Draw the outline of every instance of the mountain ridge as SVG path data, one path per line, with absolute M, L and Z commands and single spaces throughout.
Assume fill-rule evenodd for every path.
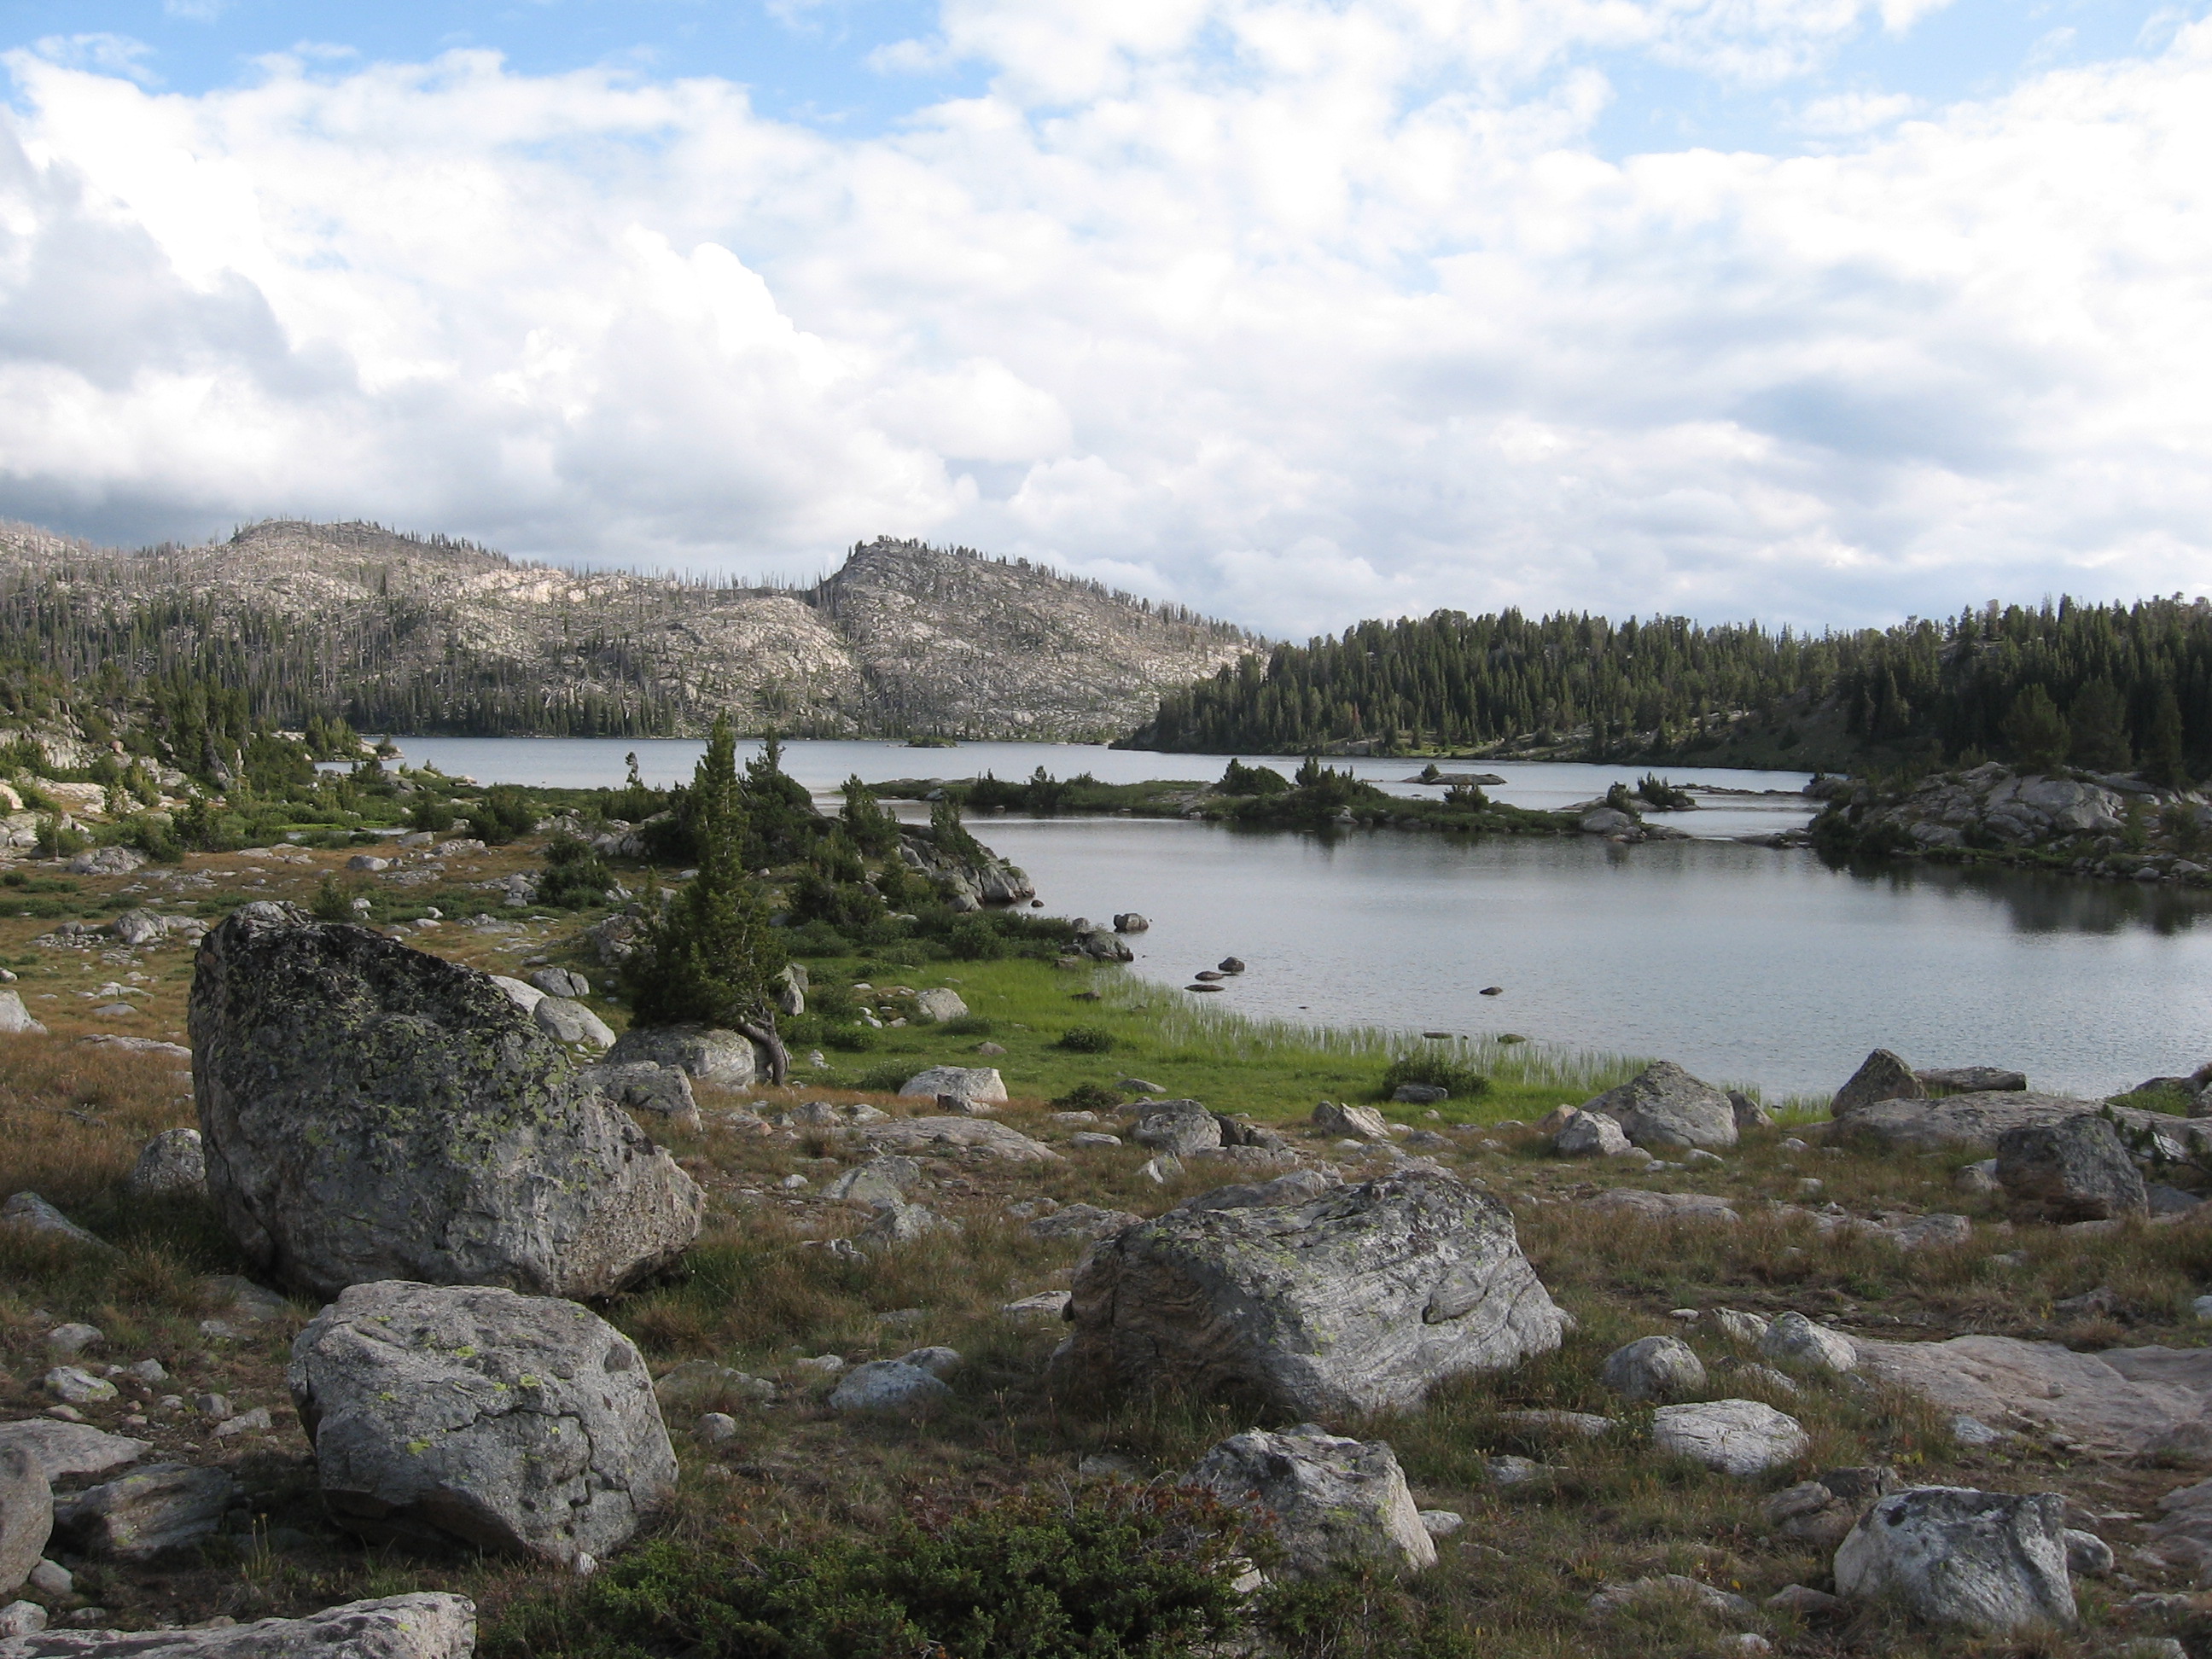
M 516 559 L 465 540 L 405 534 L 369 523 L 270 520 L 246 526 L 225 542 L 129 550 L 100 548 L 32 526 L 0 526 L 0 647 L 80 678 L 117 664 L 139 676 L 189 665 L 227 684 L 243 679 L 270 720 L 296 725 L 313 713 L 343 715 L 362 730 L 694 735 L 725 710 L 748 730 L 775 726 L 799 736 L 1118 737 L 1150 713 L 1164 692 L 1209 674 L 1263 643 L 1242 629 L 1020 561 L 884 537 L 853 547 L 838 569 L 807 587 L 738 585 L 623 570 L 574 570 Z

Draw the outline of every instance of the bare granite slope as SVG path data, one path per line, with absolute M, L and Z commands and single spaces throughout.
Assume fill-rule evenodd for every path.
M 0 592 L 33 596 L 72 620 L 80 652 L 96 653 L 121 631 L 188 654 L 204 644 L 232 641 L 264 656 L 281 638 L 302 705 L 348 713 L 362 729 L 699 731 L 726 709 L 743 725 L 820 736 L 908 733 L 1069 738 L 1119 735 L 1149 713 L 1160 690 L 1205 676 L 1255 643 L 1241 631 L 1064 577 L 1040 566 L 884 539 L 854 549 L 841 570 L 811 589 L 742 587 L 623 571 L 576 572 L 517 561 L 465 542 L 401 535 L 376 526 L 276 520 L 248 526 L 224 543 L 126 552 L 94 547 L 27 526 L 0 526 Z

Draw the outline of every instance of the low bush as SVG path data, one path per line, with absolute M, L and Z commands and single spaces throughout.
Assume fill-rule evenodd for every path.
M 1086 1081 L 1077 1085 L 1063 1095 L 1054 1098 L 1051 1103 L 1056 1107 L 1070 1110 L 1110 1110 L 1122 1104 L 1126 1097 L 1120 1091 L 1097 1083 Z
M 1244 1629 L 1243 1600 L 1231 1586 L 1249 1559 L 1267 1552 L 1265 1537 L 1248 1534 L 1243 1517 L 1206 1492 L 1118 1485 L 1079 1494 L 1024 1492 L 950 1512 L 918 1505 L 880 1540 L 835 1540 L 806 1547 L 744 1550 L 735 1539 L 708 1546 L 667 1538 L 645 1546 L 573 1589 L 517 1601 L 486 1634 L 485 1659 L 556 1652 L 582 1659 L 637 1659 L 672 1653 L 695 1659 L 850 1659 L 850 1656 L 941 1656 L 941 1659 L 1173 1659 L 1208 1650 Z
M 1053 1045 L 1067 1052 L 1084 1054 L 1103 1054 L 1114 1048 L 1116 1039 L 1111 1032 L 1099 1027 L 1078 1026 L 1068 1029 Z
M 536 811 L 528 794 L 518 786 L 499 785 L 488 789 L 468 817 L 470 835 L 490 846 L 507 844 L 532 831 L 536 823 Z
M 1380 1091 L 1386 1100 L 1404 1085 L 1416 1085 L 1443 1089 L 1455 1099 L 1468 1099 L 1480 1096 L 1490 1088 L 1490 1079 L 1481 1073 L 1439 1055 L 1415 1054 L 1395 1057 L 1385 1070 Z
M 1005 939 L 990 921 L 980 916 L 970 916 L 953 925 L 947 933 L 945 942 L 955 958 L 965 961 L 997 960 L 1006 953 Z
M 988 1018 L 971 1012 L 956 1017 L 942 1023 L 939 1030 L 948 1035 L 969 1036 L 988 1037 L 995 1033 L 994 1023 Z
M 534 902 L 547 908 L 577 909 L 606 903 L 606 892 L 615 885 L 615 877 L 594 848 L 574 836 L 563 835 L 552 837 L 544 849 L 545 867 L 538 879 Z

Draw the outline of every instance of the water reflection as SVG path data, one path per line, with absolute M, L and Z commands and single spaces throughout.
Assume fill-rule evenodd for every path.
M 1933 896 L 2002 907 L 2011 927 L 2019 933 L 2112 934 L 2136 929 L 2167 937 L 2188 932 L 2212 911 L 2212 892 L 2162 884 L 2094 880 L 2044 872 L 1909 862 L 1852 861 L 1828 865 L 1852 881 L 1895 894 L 1925 892 Z

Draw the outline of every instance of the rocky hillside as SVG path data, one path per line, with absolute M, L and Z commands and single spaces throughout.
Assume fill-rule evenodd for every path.
M 972 737 L 1098 738 L 1126 732 L 1164 692 L 1230 663 L 1254 643 L 1238 629 L 1019 562 L 885 539 L 854 549 L 841 569 L 811 589 L 755 588 L 620 571 L 574 572 L 518 561 L 465 542 L 404 536 L 372 525 L 271 521 L 247 527 L 225 543 L 130 552 L 94 548 L 27 526 L 0 528 L 0 648 L 80 676 L 118 661 L 143 674 L 182 663 L 224 682 L 247 676 L 285 724 L 319 713 L 344 715 L 365 731 L 695 732 L 726 708 L 744 726 L 826 736 L 936 732 Z

